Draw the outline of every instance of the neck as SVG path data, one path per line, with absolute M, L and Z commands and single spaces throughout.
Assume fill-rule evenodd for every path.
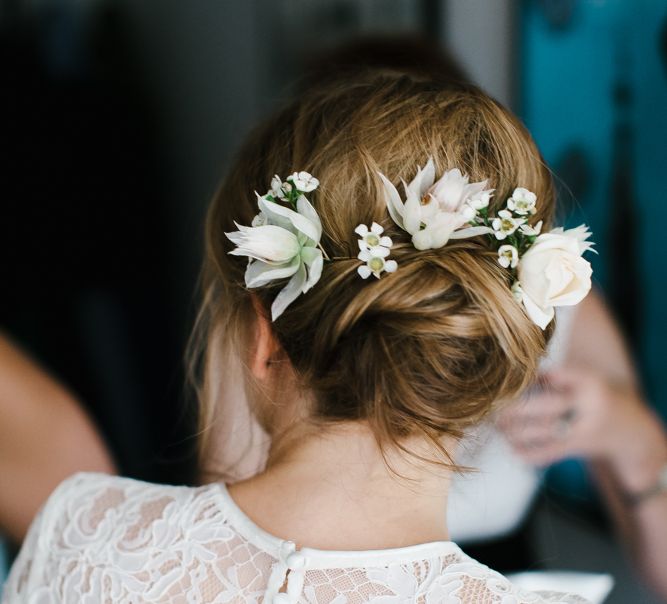
M 446 520 L 446 507 L 451 471 L 399 452 L 387 451 L 384 458 L 371 430 L 361 423 L 347 423 L 299 439 L 297 443 L 270 458 L 266 471 L 251 479 L 234 485 L 229 489 L 232 496 L 248 516 L 269 533 L 296 542 L 298 546 L 337 550 L 382 549 L 448 539 Z M 424 440 L 415 438 L 404 443 L 410 450 L 426 458 L 433 457 L 433 448 Z M 453 451 L 455 441 L 451 441 L 449 450 Z

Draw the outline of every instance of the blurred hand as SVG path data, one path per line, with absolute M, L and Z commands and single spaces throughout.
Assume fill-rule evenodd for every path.
M 529 394 L 501 414 L 499 424 L 516 452 L 525 460 L 536 465 L 546 465 L 568 457 L 580 457 L 609 463 L 624 489 L 630 492 L 638 492 L 652 485 L 661 467 L 667 460 L 667 440 L 661 423 L 633 389 L 614 385 L 594 371 L 567 367 L 550 371 Z

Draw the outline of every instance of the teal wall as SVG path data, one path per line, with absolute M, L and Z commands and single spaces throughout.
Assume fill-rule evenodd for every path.
M 4 543 L 0 537 L 0 596 L 2 593 L 2 586 L 5 581 L 7 576 L 8 566 L 8 558 Z
M 576 197 L 568 217 L 570 223 L 588 222 L 594 232 L 600 255 L 593 259 L 596 283 L 608 294 L 614 281 L 624 287 L 640 323 L 629 335 L 636 346 L 636 354 L 649 400 L 667 418 L 667 380 L 663 378 L 667 337 L 667 215 L 663 209 L 667 204 L 667 65 L 660 59 L 660 29 L 667 26 L 667 0 L 583 0 L 557 3 L 528 0 L 522 3 L 520 61 L 521 78 L 520 111 L 550 165 L 565 178 Z M 628 242 L 609 233 L 614 215 L 614 176 L 628 177 L 632 193 L 625 196 L 632 205 L 637 219 L 634 243 L 629 250 L 637 255 L 635 275 L 624 274 L 609 256 L 622 250 Z M 624 115 L 631 128 L 632 138 L 621 150 L 628 156 L 614 165 L 614 126 L 617 115 Z M 613 92 L 619 79 L 626 83 L 632 100 L 623 112 L 615 112 Z M 572 11 L 559 14 L 563 21 L 560 25 L 549 19 L 547 6 L 563 8 L 570 4 Z M 575 148 L 580 151 L 564 168 L 566 151 Z M 564 200 L 568 206 L 572 201 L 566 193 Z

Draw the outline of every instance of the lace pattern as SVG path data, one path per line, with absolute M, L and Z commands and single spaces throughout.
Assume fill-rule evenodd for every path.
M 455 544 L 446 542 L 372 552 L 330 552 L 308 549 L 296 550 L 294 544 L 269 535 L 252 523 L 235 505 L 221 484 L 197 488 L 164 486 L 95 474 L 77 474 L 59 487 L 35 521 L 9 577 L 2 600 L 3 604 L 39 603 L 114 604 L 296 604 L 432 604 L 441 603 L 466 604 L 578 604 L 586 601 L 574 595 L 525 593 L 512 586 L 504 577 L 469 558 Z

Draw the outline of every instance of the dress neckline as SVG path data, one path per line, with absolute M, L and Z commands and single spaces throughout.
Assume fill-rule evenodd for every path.
M 225 511 L 228 522 L 250 543 L 279 559 L 296 551 L 308 560 L 308 567 L 321 569 L 347 567 L 385 566 L 389 564 L 397 564 L 456 554 L 464 555 L 457 544 L 451 541 L 436 541 L 402 547 L 372 550 L 327 550 L 305 547 L 297 550 L 294 542 L 280 538 L 264 530 L 245 514 L 231 496 L 224 483 L 214 483 L 222 507 Z

